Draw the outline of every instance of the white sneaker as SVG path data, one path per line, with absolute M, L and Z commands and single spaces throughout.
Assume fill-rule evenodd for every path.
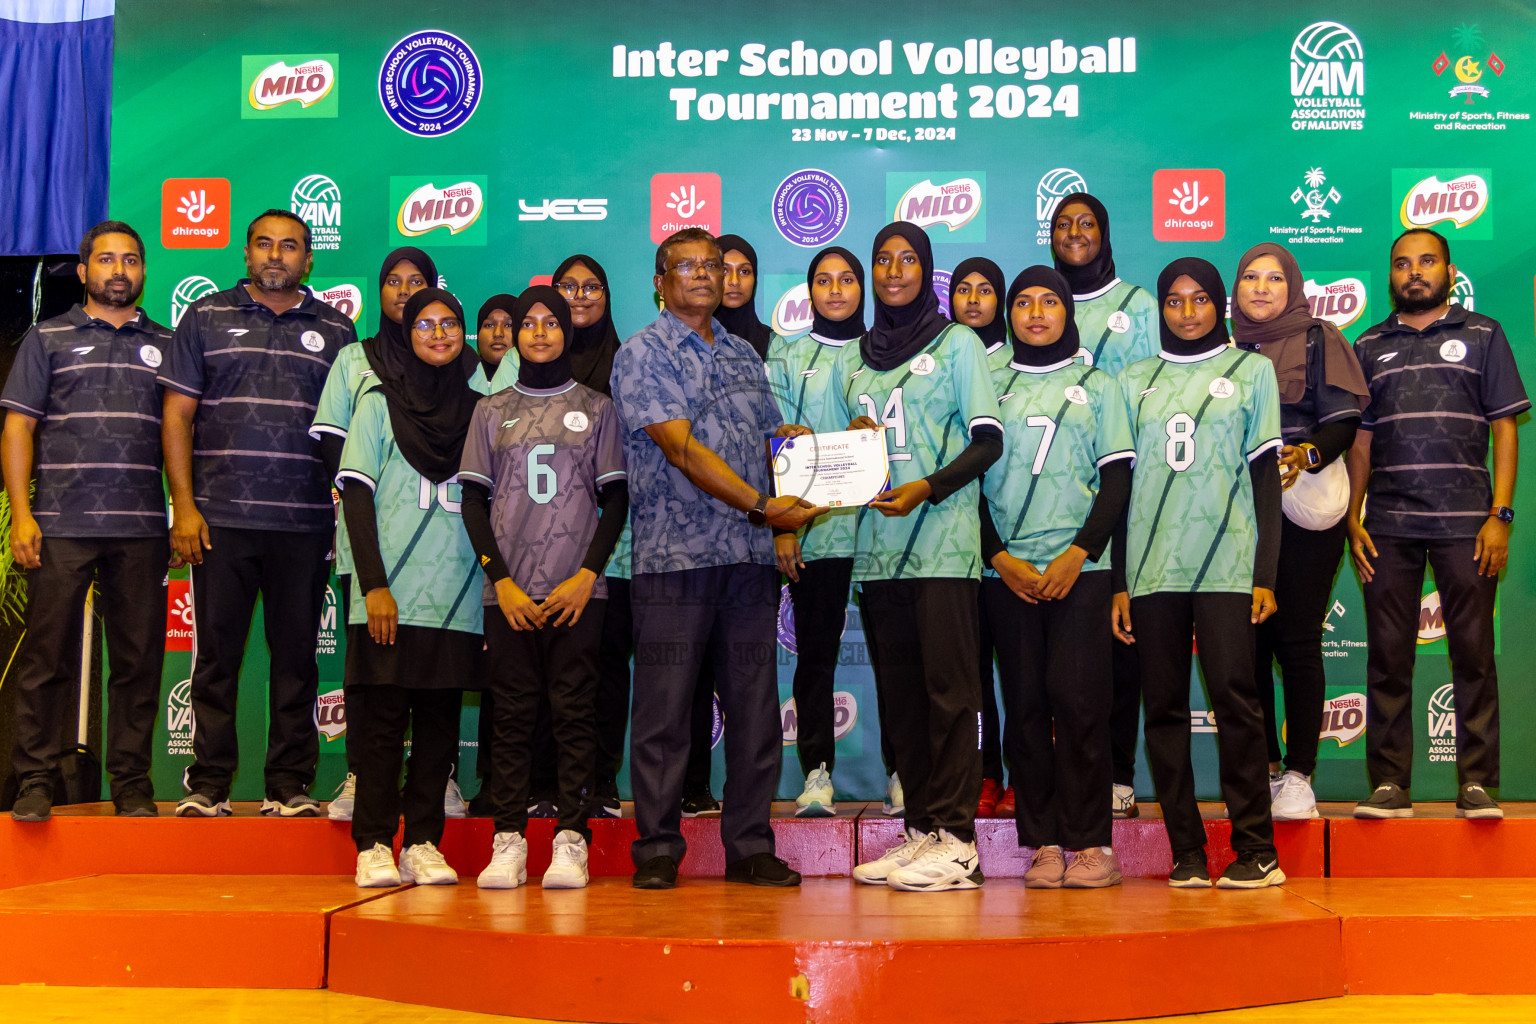
M 396 867 L 391 849 L 383 844 L 375 843 L 371 849 L 359 853 L 356 860 L 355 883 L 358 888 L 379 888 L 400 886 L 402 878 Z
M 812 770 L 807 776 L 803 792 L 796 800 L 797 808 L 796 817 L 833 817 L 836 811 L 832 778 L 823 761 L 818 768 Z
M 527 882 L 527 866 L 528 850 L 526 840 L 522 834 L 517 832 L 499 832 L 494 835 L 492 854 L 489 864 L 477 877 L 477 886 L 482 889 L 513 889 Z
M 892 817 L 904 816 L 905 811 L 904 792 L 897 774 L 893 772 L 889 778 L 883 807 L 884 815 Z
M 1308 778 L 1296 771 L 1286 771 L 1277 790 L 1272 786 L 1272 819 L 1279 821 L 1297 821 L 1320 817 L 1316 804 L 1316 799 Z
M 1285 773 L 1278 771 L 1270 771 L 1268 774 L 1269 789 L 1271 794 L 1271 800 L 1274 801 L 1278 796 L 1280 792 L 1284 781 Z
M 543 876 L 542 887 L 546 889 L 566 889 L 585 888 L 588 882 L 588 848 L 585 839 L 573 830 L 561 830 L 554 838 L 551 865 Z
M 327 816 L 330 820 L 341 821 L 352 821 L 355 802 L 356 775 L 349 772 L 334 794 L 327 808 Z
M 979 857 L 975 843 L 962 841 L 941 828 L 936 835 L 930 835 L 928 844 L 911 863 L 890 872 L 886 881 L 891 889 L 917 892 L 954 890 L 979 888 L 985 880 L 979 865 Z
M 441 852 L 430 841 L 413 845 L 404 849 L 401 854 L 399 864 L 401 882 L 413 882 L 420 885 L 457 885 L 458 875 L 447 863 Z
M 853 875 L 856 880 L 865 884 L 878 885 L 886 884 L 889 874 L 893 871 L 909 864 L 932 842 L 932 836 L 908 827 L 903 842 L 896 846 L 889 848 L 877 859 L 857 865 L 853 870 Z
M 450 777 L 446 786 L 444 805 L 445 816 L 449 818 L 464 818 L 468 816 L 467 804 L 455 779 Z
M 1139 816 L 1139 808 L 1137 804 L 1133 786 L 1121 784 L 1112 784 L 1112 819 L 1129 819 Z

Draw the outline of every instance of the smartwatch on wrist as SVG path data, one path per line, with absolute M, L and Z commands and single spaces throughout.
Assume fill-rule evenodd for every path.
M 1506 506 L 1497 506 L 1491 510 L 1490 515 L 1507 525 L 1512 523 L 1514 516 L 1514 510 Z
M 752 525 L 758 527 L 766 526 L 768 519 L 765 511 L 769 500 L 768 494 L 759 492 L 754 507 L 747 512 L 748 522 Z
M 1298 446 L 1305 454 L 1308 469 L 1316 469 L 1321 465 L 1322 461 L 1320 453 L 1316 447 L 1309 443 L 1304 442 Z

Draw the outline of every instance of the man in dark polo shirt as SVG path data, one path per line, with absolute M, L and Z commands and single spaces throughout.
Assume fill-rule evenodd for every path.
M 632 490 L 633 574 L 631 593 L 635 636 L 630 768 L 639 838 L 632 847 L 635 888 L 673 888 L 686 844 L 680 832 L 681 802 L 690 737 L 691 705 L 703 657 L 713 659 L 725 719 L 726 777 L 721 832 L 727 862 L 726 880 L 773 886 L 798 885 L 801 877 L 777 857 L 768 817 L 782 759 L 774 647 L 778 586 L 770 525 L 793 530 L 826 511 L 792 496 L 768 498 L 767 437 L 809 433 L 804 427 L 783 425 L 762 362 L 746 340 L 729 334 L 712 313 L 722 300 L 723 258 L 710 233 L 688 228 L 669 237 L 657 250 L 654 285 L 666 304 L 659 318 L 619 348 L 610 382 L 622 422 Z
M 1374 792 L 1354 812 L 1358 818 L 1409 817 L 1413 738 L 1412 684 L 1425 562 L 1432 568 L 1446 628 L 1455 698 L 1459 818 L 1502 818 L 1502 811 L 1485 789 L 1499 786 L 1499 719 L 1493 616 L 1497 578 L 1506 564 L 1518 454 L 1515 416 L 1530 407 L 1508 340 L 1498 322 L 1448 301 L 1457 275 L 1446 240 L 1436 232 L 1417 228 L 1398 237 L 1391 250 L 1389 281 L 1394 314 L 1359 337 L 1354 347 L 1370 387 L 1370 402 L 1347 460 L 1350 485 L 1349 529 L 1351 550 L 1363 584 L 1368 644 L 1367 766 Z M 1493 455 L 1491 479 L 1488 464 L 1491 432 Z
M 331 364 L 341 347 L 357 340 L 351 319 L 319 300 L 300 283 L 312 266 L 310 228 L 289 211 L 270 209 L 248 227 L 245 257 L 249 278 L 191 304 L 179 324 L 159 378 L 165 389 L 163 439 L 172 507 L 171 543 L 177 555 L 191 564 L 196 654 L 191 683 L 195 756 L 178 816 L 229 815 L 228 794 L 239 759 L 235 719 L 239 671 L 258 591 L 263 597 L 265 636 L 270 655 L 269 726 L 262 812 L 269 815 L 314 816 L 320 805 L 305 792 L 313 782 L 319 748 L 313 714 L 318 684 L 316 647 L 334 519 L 329 487 L 315 441 L 307 434 Z
M 89 230 L 82 241 L 77 272 L 87 292 L 84 304 L 34 326 L 23 339 L 0 401 L 7 411 L 0 439 L 5 484 L 11 507 L 10 546 L 15 560 L 27 570 L 26 630 L 7 688 L 15 691 L 16 734 L 13 763 L 20 789 L 11 814 L 18 821 L 40 822 L 50 817 L 65 714 L 79 678 L 83 610 L 88 589 L 97 584 L 106 633 L 109 670 L 105 762 L 117 815 L 140 817 L 156 815 L 149 773 L 164 648 L 165 573 L 169 554 L 161 473 L 161 392 L 155 378 L 171 335 L 136 306 L 144 285 L 144 247 L 139 235 L 125 223 L 107 220 Z M 36 492 L 28 495 L 36 468 Z

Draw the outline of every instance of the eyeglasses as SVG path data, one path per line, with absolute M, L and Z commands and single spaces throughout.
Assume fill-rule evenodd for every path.
M 603 295 L 605 290 L 601 284 L 585 284 L 579 286 L 572 282 L 562 282 L 555 287 L 568 299 L 578 296 L 585 298 L 595 298 Z
M 445 335 L 459 331 L 462 327 L 461 322 L 453 317 L 436 322 L 425 319 L 416 320 L 412 326 L 417 331 L 430 336 L 436 334 L 440 327 Z
M 724 268 L 723 262 L 719 260 L 712 260 L 684 259 L 667 269 L 678 272 L 680 276 L 687 277 L 695 276 L 701 271 L 710 276 L 722 273 Z

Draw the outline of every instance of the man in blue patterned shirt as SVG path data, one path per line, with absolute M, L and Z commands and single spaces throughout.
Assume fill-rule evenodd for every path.
M 713 658 L 726 722 L 726 780 L 721 830 L 729 881 L 776 886 L 798 886 L 801 877 L 776 856 L 768 818 L 782 755 L 773 645 L 778 589 L 770 527 L 794 530 L 825 511 L 793 496 L 768 497 L 767 438 L 810 433 L 804 427 L 783 424 L 759 357 L 745 340 L 728 333 L 712 315 L 723 295 L 724 260 L 711 234 L 688 228 L 669 237 L 657 250 L 654 284 L 666 307 L 658 319 L 618 349 L 611 384 L 624 430 L 626 462 L 630 470 L 633 549 L 632 604 L 636 639 L 631 736 L 631 773 L 639 838 L 632 847 L 636 888 L 672 889 L 686 845 L 680 831 L 681 797 L 689 743 L 690 705 L 703 657 Z

